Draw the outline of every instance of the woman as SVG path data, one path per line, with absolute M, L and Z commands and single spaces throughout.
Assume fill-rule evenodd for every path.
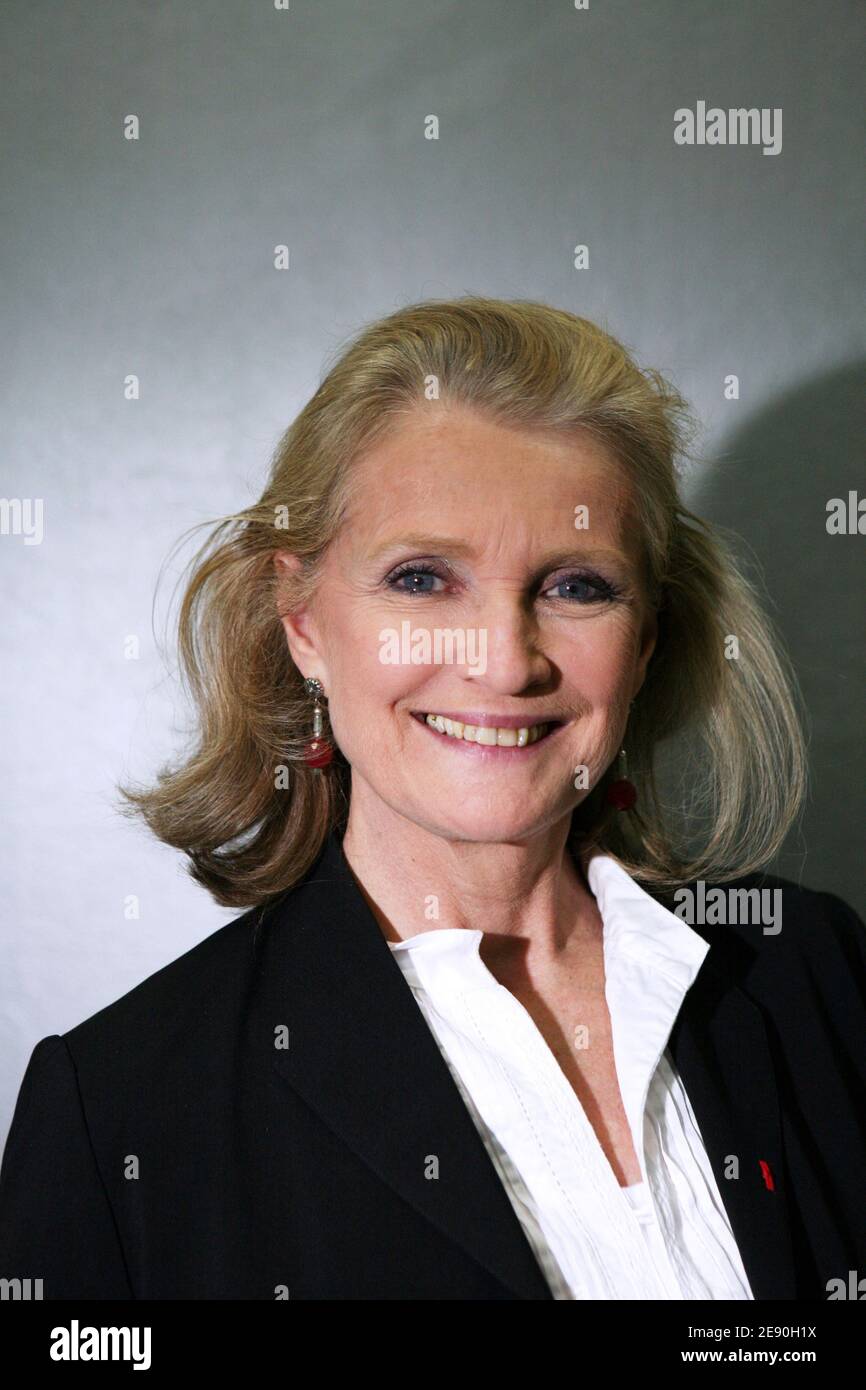
M 866 1168 L 866 959 L 862 923 L 841 900 L 761 873 L 792 825 L 803 794 L 804 754 L 791 680 L 760 607 L 723 542 L 678 500 L 675 469 L 689 439 L 683 399 L 593 323 L 539 304 L 470 298 L 411 306 L 368 328 L 345 350 L 282 441 L 260 503 L 220 524 L 198 557 L 180 613 L 180 651 L 201 718 L 196 748 L 153 789 L 124 792 L 160 838 L 186 852 L 196 881 L 245 913 L 77 1028 L 39 1041 L 26 1072 L 4 1158 L 0 1210 L 2 1273 L 43 1277 L 45 1298 L 402 1299 L 824 1299 L 866 1261 L 862 1191 Z M 661 744 L 682 754 L 678 822 L 672 825 L 656 780 Z

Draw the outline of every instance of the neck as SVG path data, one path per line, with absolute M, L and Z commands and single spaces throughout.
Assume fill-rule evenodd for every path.
M 378 800 L 364 807 L 353 793 L 343 849 L 358 885 L 388 941 L 394 942 L 444 927 L 482 930 L 487 938 L 520 941 L 523 952 L 540 963 L 554 960 L 582 937 L 597 939 L 600 918 L 585 876 L 585 861 L 574 858 L 567 844 L 570 815 L 531 837 L 501 841 L 475 841 L 435 832 L 402 817 Z

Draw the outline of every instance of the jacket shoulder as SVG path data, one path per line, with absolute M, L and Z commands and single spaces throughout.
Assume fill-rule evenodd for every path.
M 219 928 L 121 996 L 61 1035 L 76 1063 L 92 1061 L 101 1066 L 116 1058 L 161 1061 L 179 1055 L 185 1046 L 201 1044 L 213 1038 L 227 1038 L 233 1021 L 239 1022 L 262 965 L 259 944 L 263 925 L 270 910 L 268 905 L 249 909 Z M 281 915 L 281 924 L 291 928 L 292 912 Z
M 836 893 L 809 888 L 783 876 L 761 873 L 705 887 L 702 895 L 697 884 L 686 885 L 694 896 L 686 900 L 689 907 L 703 906 L 705 921 L 689 922 L 711 945 L 711 953 L 734 969 L 741 983 L 772 991 L 786 984 L 793 988 L 806 977 L 830 996 L 853 988 L 866 1005 L 866 926 L 855 910 Z M 722 889 L 710 908 L 710 889 Z

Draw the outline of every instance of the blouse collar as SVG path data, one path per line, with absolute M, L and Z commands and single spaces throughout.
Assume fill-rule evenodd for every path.
M 586 876 L 603 922 L 606 970 L 622 956 L 665 976 L 683 994 L 691 985 L 710 947 L 707 941 L 638 884 L 614 857 L 597 851 L 587 861 Z M 393 955 L 423 962 L 426 977 L 457 972 L 463 984 L 473 983 L 481 988 L 498 988 L 498 983 L 480 958 L 480 947 L 484 932 L 480 929 L 437 927 L 418 932 L 398 943 L 387 942 Z

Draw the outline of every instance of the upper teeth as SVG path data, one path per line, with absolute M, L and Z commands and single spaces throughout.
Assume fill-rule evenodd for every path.
M 492 746 L 512 746 L 523 747 L 535 741 L 547 731 L 549 725 L 544 723 L 516 728 L 502 728 L 494 726 L 475 726 L 452 720 L 440 715 L 427 713 L 425 717 L 427 723 L 439 732 L 449 736 Z

